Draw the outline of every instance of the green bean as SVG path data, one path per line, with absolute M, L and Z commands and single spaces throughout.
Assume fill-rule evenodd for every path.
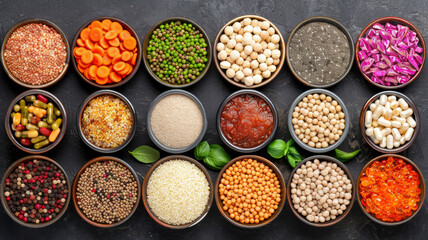
M 34 106 L 37 107 L 45 109 L 48 107 L 48 104 L 45 103 L 39 100 L 35 100 L 33 103 Z
M 61 123 L 62 123 L 62 119 L 60 118 L 59 118 L 51 125 L 52 129 L 53 130 L 54 130 L 60 127 Z
M 20 138 L 21 138 L 22 134 L 22 132 L 20 131 L 15 131 L 15 137 Z
M 21 111 L 26 105 L 26 101 L 23 99 L 21 99 L 19 103 Z
M 26 129 L 29 130 L 39 130 L 39 126 L 38 128 L 37 126 L 30 123 L 27 123 L 26 125 Z
M 48 145 L 50 143 L 48 139 L 47 139 L 45 140 L 44 140 L 35 144 L 34 143 L 34 148 L 37 149 L 39 149 L 43 147 Z
M 54 112 L 55 115 L 59 117 L 60 115 L 61 117 L 61 112 L 58 108 L 54 106 L 53 108 Z
M 36 96 L 32 95 L 27 96 L 25 97 L 25 101 L 30 102 L 34 102 L 36 100 Z
M 46 128 L 50 129 L 52 127 L 44 121 L 39 121 L 38 123 L 38 127 L 40 128 L 44 127 L 42 128 Z
M 25 106 L 21 108 L 22 119 L 21 122 L 22 125 L 26 126 L 28 122 L 28 117 L 29 111 L 28 113 L 28 108 L 29 107 Z
M 48 124 L 52 124 L 54 123 L 53 116 L 53 105 L 54 104 L 50 103 L 46 106 L 48 106 L 47 109 L 47 122 Z
M 47 139 L 47 136 L 41 135 L 35 138 L 33 138 L 31 139 L 31 143 L 35 144 L 36 143 L 40 142 Z
M 20 110 L 20 105 L 16 104 L 13 106 L 14 113 L 15 112 L 19 112 Z

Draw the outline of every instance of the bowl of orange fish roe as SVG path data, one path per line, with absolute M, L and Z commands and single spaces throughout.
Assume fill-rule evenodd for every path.
M 377 157 L 368 162 L 364 167 L 360 173 L 357 181 L 358 201 L 361 208 L 368 217 L 377 223 L 390 226 L 402 224 L 413 218 L 419 211 L 425 199 L 425 181 L 419 168 L 409 159 L 396 154 L 386 154 Z

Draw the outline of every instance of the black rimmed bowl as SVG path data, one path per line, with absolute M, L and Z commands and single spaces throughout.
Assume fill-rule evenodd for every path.
M 118 226 L 127 221 L 136 211 L 141 200 L 141 184 L 139 180 L 138 176 L 131 166 L 124 161 L 118 158 L 109 156 L 102 156 L 90 160 L 83 166 L 80 169 L 77 173 L 73 183 L 72 192 L 73 202 L 76 210 L 80 217 L 85 221 L 94 226 L 102 228 L 109 228 Z M 104 162 L 107 161 L 113 161 L 118 163 L 126 167 L 131 173 L 135 179 L 137 183 L 137 200 L 128 216 L 117 222 L 110 224 L 101 223 L 93 221 L 87 217 L 83 211 L 79 207 L 77 203 L 77 194 L 78 182 L 81 176 L 86 169 L 88 167 L 95 163 L 100 162 Z
M 101 85 L 90 79 L 86 78 L 84 74 L 79 71 L 78 64 L 74 55 L 72 58 L 73 65 L 77 73 L 84 81 L 93 86 L 99 88 L 114 88 L 123 85 L 129 81 L 135 75 L 138 70 L 141 63 L 142 53 L 142 49 L 140 40 L 135 30 L 128 24 L 124 21 L 120 19 L 114 17 L 104 16 L 100 16 L 102 17 L 97 17 L 90 20 L 83 24 L 78 30 L 74 38 L 72 45 L 72 49 L 76 49 L 74 48 L 77 47 L 77 41 L 80 37 L 80 34 L 82 30 L 90 25 L 94 21 L 101 21 L 105 19 L 109 19 L 113 22 L 117 22 L 121 24 L 124 30 L 126 30 L 130 32 L 132 36 L 136 39 L 137 43 L 137 57 L 135 65 L 134 65 L 131 73 L 124 78 L 118 83 L 108 83 L 104 85 Z
M 221 170 L 217 178 L 215 185 L 215 198 L 216 204 L 220 212 L 225 219 L 234 225 L 246 229 L 250 229 L 257 228 L 265 226 L 269 224 L 276 219 L 281 212 L 285 204 L 287 196 L 286 189 L 286 184 L 283 176 L 280 170 L 276 166 L 276 165 L 269 160 L 260 156 L 254 155 L 244 155 L 235 158 L 228 162 Z M 281 200 L 278 207 L 272 215 L 267 219 L 261 222 L 250 224 L 252 223 L 247 224 L 239 222 L 231 218 L 228 213 L 227 214 L 223 208 L 223 204 L 221 198 L 220 200 L 219 186 L 221 182 L 223 174 L 227 171 L 229 167 L 236 163 L 236 162 L 245 159 L 252 159 L 264 164 L 268 166 L 275 174 L 278 179 L 281 190 L 280 196 Z
M 71 194 L 71 183 L 66 173 L 62 167 L 56 162 L 52 159 L 44 156 L 38 155 L 32 155 L 21 158 L 13 163 L 5 172 L 2 179 L 0 192 L 1 196 L 0 195 L 1 202 L 7 214 L 16 222 L 23 226 L 31 228 L 40 228 L 48 226 L 56 222 L 63 216 L 67 209 L 70 202 Z M 22 164 L 30 161 L 35 159 L 50 162 L 60 169 L 63 173 L 67 184 L 67 188 L 68 192 L 66 202 L 61 210 L 53 220 L 46 222 L 36 224 L 20 221 L 12 212 L 8 205 L 4 195 L 5 192 L 6 180 L 13 171 Z
M 393 91 L 385 91 L 378 93 L 371 97 L 364 105 L 361 111 L 360 116 L 360 123 L 359 121 L 361 133 L 364 139 L 369 145 L 371 147 L 378 152 L 390 154 L 397 153 L 401 152 L 407 149 L 416 141 L 421 125 L 421 119 L 417 107 L 410 98 L 403 94 L 399 92 Z M 416 123 L 416 127 L 414 128 L 414 132 L 411 139 L 404 144 L 399 147 L 390 149 L 381 147 L 377 144 L 375 144 L 373 140 L 366 134 L 365 119 L 366 112 L 370 109 L 370 105 L 380 98 L 381 95 L 396 96 L 398 101 L 399 98 L 403 98 L 407 102 L 409 106 L 413 111 L 413 117 Z
M 278 114 L 276 109 L 273 103 L 267 96 L 260 92 L 255 90 L 249 89 L 240 90 L 235 92 L 230 95 L 223 101 L 218 110 L 217 113 L 216 123 L 217 127 L 217 131 L 220 137 L 225 144 L 232 149 L 238 152 L 245 153 L 250 153 L 258 151 L 265 147 L 273 138 L 277 129 L 278 125 Z M 235 145 L 227 139 L 221 128 L 221 124 L 222 118 L 221 116 L 226 104 L 234 98 L 242 95 L 246 95 L 255 96 L 260 98 L 265 101 L 266 105 L 267 103 L 270 108 L 273 116 L 273 128 L 271 133 L 265 140 L 265 141 L 255 147 L 247 148 L 240 147 Z
M 292 211 L 297 218 L 303 222 L 311 226 L 318 227 L 328 227 L 338 223 L 344 219 L 349 213 L 353 205 L 355 199 L 356 191 L 356 185 L 351 173 L 347 167 L 343 163 L 336 159 L 332 157 L 325 155 L 314 155 L 303 160 L 295 167 L 291 173 L 287 183 L 287 193 L 288 203 Z M 298 212 L 294 207 L 291 196 L 291 185 L 294 175 L 299 168 L 304 164 L 309 161 L 313 161 L 317 158 L 320 162 L 325 161 L 337 164 L 344 172 L 346 174 L 352 185 L 352 196 L 350 202 L 347 206 L 345 211 L 335 219 L 323 223 L 319 223 L 311 222 Z
M 422 34 L 414 24 L 405 19 L 399 17 L 391 16 L 379 18 L 371 22 L 362 30 L 357 39 L 355 46 L 355 59 L 358 67 L 363 77 L 370 83 L 375 86 L 385 89 L 389 90 L 398 89 L 406 86 L 412 83 L 420 74 L 424 65 L 426 58 L 426 45 Z M 361 67 L 361 62 L 358 56 L 358 52 L 360 51 L 360 47 L 359 40 L 365 37 L 366 33 L 372 28 L 375 23 L 384 24 L 389 23 L 394 24 L 398 24 L 403 25 L 409 27 L 410 30 L 414 31 L 419 39 L 419 46 L 421 46 L 423 50 L 422 56 L 423 60 L 422 64 L 419 66 L 419 70 L 409 79 L 409 81 L 403 84 L 387 86 L 377 83 L 371 80 L 370 77 L 365 74 Z
M 2 64 L 4 69 L 7 74 L 13 81 L 21 86 L 28 88 L 45 88 L 53 85 L 59 81 L 63 78 L 68 68 L 70 59 L 70 50 L 69 43 L 65 34 L 57 25 L 50 21 L 43 19 L 35 18 L 31 18 L 18 23 L 11 28 L 6 35 L 3 41 L 1 52 L 1 58 Z M 53 28 L 60 34 L 63 41 L 65 45 L 67 55 L 65 61 L 63 69 L 59 75 L 54 79 L 44 84 L 37 85 L 33 85 L 25 83 L 20 80 L 12 74 L 9 70 L 4 57 L 5 50 L 7 42 L 9 38 L 13 33 L 17 29 L 23 26 L 32 23 L 40 23 Z
M 150 105 L 148 110 L 147 119 L 147 126 L 148 134 L 152 142 L 158 147 L 166 152 L 174 154 L 178 154 L 186 152 L 196 147 L 196 146 L 202 139 L 207 129 L 208 122 L 205 110 L 201 102 L 196 96 L 191 93 L 184 90 L 178 89 L 174 89 L 165 92 L 157 96 Z M 151 119 L 152 113 L 154 108 L 160 100 L 168 96 L 172 95 L 176 95 L 176 94 L 185 96 L 189 98 L 196 103 L 199 108 L 201 112 L 202 118 L 202 129 L 197 139 L 193 143 L 188 146 L 181 148 L 172 148 L 167 146 L 156 138 L 152 129 L 151 125 Z
M 206 74 L 211 64 L 212 58 L 212 48 L 211 43 L 208 36 L 201 26 L 189 19 L 182 17 L 172 17 L 170 18 L 164 19 L 160 21 L 151 27 L 146 36 L 143 43 L 143 58 L 144 64 L 147 70 L 151 77 L 161 84 L 168 87 L 173 88 L 182 88 L 190 86 L 200 81 Z M 161 25 L 175 21 L 179 21 L 183 23 L 189 23 L 196 27 L 202 34 L 205 41 L 207 45 L 207 53 L 206 57 L 208 61 L 205 63 L 205 67 L 198 77 L 188 83 L 184 84 L 173 84 L 163 80 L 159 78 L 156 74 L 152 69 L 149 61 L 147 58 L 148 52 L 147 54 L 147 49 L 149 45 L 153 32 Z
M 421 170 L 409 159 L 400 155 L 394 154 L 384 154 L 373 159 L 368 162 L 363 168 L 360 173 L 358 177 L 357 184 L 357 198 L 359 205 L 364 213 L 368 217 L 373 221 L 379 224 L 386 226 L 396 226 L 407 222 L 411 220 L 421 209 L 425 199 L 426 191 L 425 181 L 422 174 Z M 375 161 L 380 161 L 385 160 L 389 157 L 392 157 L 402 159 L 406 164 L 410 164 L 414 170 L 418 173 L 420 183 L 418 187 L 421 189 L 420 200 L 418 203 L 418 209 L 412 212 L 410 216 L 397 222 L 386 222 L 379 219 L 372 213 L 368 213 L 363 205 L 361 200 L 360 189 L 360 185 L 361 179 L 365 173 L 367 168 L 371 166 Z
M 142 189 L 142 197 L 145 209 L 152 219 L 162 226 L 173 229 L 180 229 L 189 228 L 199 223 L 208 213 L 213 202 L 214 188 L 210 175 L 204 166 L 199 162 L 192 158 L 182 155 L 172 155 L 163 158 L 159 160 L 150 167 L 144 178 Z M 207 204 L 204 210 L 201 215 L 189 223 L 178 225 L 173 225 L 160 220 L 152 210 L 149 204 L 147 197 L 147 188 L 149 180 L 154 171 L 162 164 L 169 161 L 178 159 L 186 161 L 196 165 L 196 167 L 202 171 L 208 182 L 210 189 L 210 191 Z
M 350 116 L 346 107 L 344 103 L 337 95 L 330 91 L 325 89 L 311 89 L 304 92 L 297 97 L 293 102 L 290 107 L 287 121 L 288 121 L 288 127 L 291 135 L 294 140 L 299 146 L 308 151 L 319 154 L 331 151 L 338 147 L 345 139 L 349 132 L 350 124 Z M 326 148 L 321 148 L 311 147 L 300 140 L 295 132 L 294 127 L 292 122 L 293 116 L 292 116 L 295 108 L 299 103 L 305 97 L 310 94 L 326 94 L 324 95 L 329 96 L 334 100 L 336 100 L 341 107 L 343 112 L 345 115 L 345 128 L 342 134 L 338 140 L 333 144 L 329 144 Z
M 64 107 L 60 100 L 56 96 L 51 93 L 41 89 L 30 89 L 20 94 L 14 99 L 12 101 L 7 110 L 5 118 L 5 129 L 8 136 L 12 143 L 21 150 L 28 153 L 33 154 L 41 154 L 46 152 L 52 149 L 59 144 L 59 143 L 63 138 L 66 132 L 67 126 L 67 115 Z M 14 132 L 12 129 L 12 122 L 11 113 L 13 112 L 13 108 L 15 104 L 19 105 L 19 101 L 29 95 L 33 95 L 38 96 L 36 95 L 40 94 L 48 98 L 48 101 L 52 101 L 54 104 L 61 112 L 62 123 L 60 127 L 61 131 L 56 140 L 45 147 L 39 148 L 41 149 L 36 149 L 25 146 L 18 141 L 14 134 Z
M 330 87 L 338 83 L 344 79 L 347 75 L 351 69 L 353 64 L 354 58 L 354 46 L 352 38 L 350 34 L 346 28 L 338 21 L 329 17 L 318 16 L 312 17 L 306 19 L 301 22 L 294 28 L 290 34 L 286 44 L 286 51 L 285 56 L 286 54 L 287 63 L 293 75 L 301 82 L 309 87 L 324 88 Z M 304 25 L 315 22 L 321 22 L 330 24 L 338 28 L 346 37 L 348 42 L 350 53 L 350 59 L 348 65 L 346 69 L 340 77 L 333 82 L 326 84 L 314 84 L 308 82 L 304 79 L 295 71 L 293 67 L 292 60 L 290 60 L 289 51 L 288 51 L 290 43 L 296 32 L 301 29 Z
M 84 143 L 89 147 L 94 150 L 98 152 L 106 154 L 110 154 L 119 151 L 129 144 L 135 134 L 137 126 L 137 115 L 135 110 L 131 102 L 123 95 L 118 92 L 111 90 L 106 89 L 104 90 L 100 90 L 95 92 L 90 95 L 84 100 L 80 106 L 79 114 L 78 112 L 77 117 L 77 122 L 79 135 Z M 82 128 L 82 121 L 83 113 L 86 107 L 91 100 L 99 96 L 103 96 L 104 95 L 110 95 L 118 98 L 122 100 L 128 107 L 131 112 L 133 122 L 131 131 L 125 141 L 120 145 L 114 148 L 102 148 L 92 143 L 84 136 Z

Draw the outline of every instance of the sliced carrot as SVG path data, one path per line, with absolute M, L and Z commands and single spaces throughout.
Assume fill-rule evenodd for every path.
M 85 78 L 86 78 L 90 80 L 91 80 L 90 76 L 89 75 L 89 68 L 86 68 L 84 72 L 84 74 Z
M 136 39 L 134 37 L 130 37 L 128 38 L 123 41 L 123 45 L 125 49 L 129 50 L 133 50 L 136 47 L 137 43 Z
M 85 69 L 86 68 L 81 67 L 83 66 L 77 65 L 79 72 L 84 73 Z
M 108 77 L 104 78 L 101 78 L 97 76 L 95 79 L 96 83 L 102 85 L 104 85 L 108 83 Z
M 117 55 L 112 59 L 111 65 L 112 64 L 113 65 L 119 62 L 120 60 L 121 62 L 121 54 Z
M 114 31 L 118 34 L 122 31 L 123 31 L 123 28 L 121 24 L 117 22 L 112 22 L 110 26 L 110 29 Z
M 121 55 L 122 55 L 122 60 L 125 62 L 127 62 L 132 59 L 133 55 L 134 54 L 128 51 L 123 51 Z
M 81 57 L 81 59 L 82 63 L 86 64 L 90 64 L 93 60 L 93 53 L 91 51 L 87 50 L 85 51 L 84 51 Z
M 94 21 L 90 24 L 90 28 L 94 29 L 92 28 L 98 28 L 102 29 L 103 27 L 102 23 L 100 21 L 96 20 Z
M 92 50 L 90 50 L 94 53 L 100 54 L 101 56 L 104 55 L 104 49 L 102 47 L 98 46 L 94 46 Z
M 112 22 L 110 19 L 104 19 L 102 22 L 103 29 L 105 30 L 109 30 L 110 28 L 110 26 Z
M 120 54 L 120 52 L 118 48 L 116 47 L 111 47 L 107 49 L 107 55 L 112 58 L 113 58 L 118 55 Z
M 92 49 L 94 45 L 92 41 L 90 39 L 86 39 L 85 41 L 85 45 L 87 49 L 91 50 Z
M 90 29 L 88 28 L 83 29 L 80 33 L 80 37 L 82 40 L 83 41 L 87 41 L 85 40 L 89 39 L 89 35 Z
M 106 66 L 102 66 L 98 68 L 97 67 L 96 75 L 100 78 L 104 78 L 108 77 L 108 76 L 110 72 L 109 68 Z
M 86 64 L 81 61 L 81 59 L 78 59 L 77 61 L 78 65 L 82 67 L 83 68 L 87 68 L 91 65 L 90 64 Z
M 119 37 L 120 40 L 123 41 L 128 38 L 132 36 L 130 32 L 126 30 L 124 30 L 120 32 Z
M 119 47 L 120 43 L 120 40 L 117 38 L 112 39 L 114 40 L 109 40 L 109 44 L 114 47 Z
M 117 37 L 118 33 L 112 30 L 111 30 L 107 32 L 104 37 L 105 37 L 106 40 L 112 40 Z
M 121 81 L 122 79 L 122 77 L 118 74 L 116 72 L 112 71 L 111 73 L 110 71 L 109 78 L 110 80 L 111 78 L 111 81 L 116 83 Z
M 96 65 L 92 65 L 88 68 L 89 70 L 89 74 L 88 74 L 91 78 L 95 78 L 96 77 L 96 73 L 97 67 Z
M 78 47 L 73 50 L 73 54 L 76 58 L 80 58 L 83 53 L 86 49 L 82 47 Z
M 81 47 L 85 47 L 85 45 L 84 41 L 80 38 L 79 39 L 78 38 L 76 42 L 77 44 L 77 45 Z
M 104 56 L 103 54 L 103 65 L 106 65 L 107 66 L 111 64 L 112 60 L 112 59 L 105 54 Z
M 100 54 L 96 53 L 93 54 L 93 59 L 92 63 L 98 67 L 102 65 L 103 63 L 103 58 Z
M 129 70 L 130 65 L 126 63 L 124 64 L 126 65 L 124 69 L 118 72 L 117 73 L 123 76 L 126 75 L 126 74 Z
M 119 72 L 123 70 L 126 66 L 126 63 L 121 61 L 117 62 L 119 63 L 114 64 L 113 69 L 115 70 L 113 71 Z
M 110 46 L 107 40 L 103 37 L 102 37 L 99 42 L 99 43 L 102 48 L 107 49 L 109 46 L 110 48 Z
M 129 64 L 128 63 L 129 68 L 128 66 L 128 72 L 124 75 L 128 75 L 133 71 L 133 67 Z
M 135 53 L 134 52 L 132 59 L 131 60 L 131 64 L 135 66 L 137 58 L 137 55 L 139 54 Z
M 107 85 L 108 84 L 110 84 L 114 82 L 108 77 Z
M 89 36 L 90 40 L 94 42 L 98 42 L 101 38 L 103 34 L 101 28 L 95 27 L 90 30 Z
M 139 48 L 134 48 L 133 51 L 133 53 L 137 53 L 138 49 Z
M 120 42 L 119 47 L 120 51 L 122 51 L 122 52 L 127 50 L 123 47 L 123 42 Z

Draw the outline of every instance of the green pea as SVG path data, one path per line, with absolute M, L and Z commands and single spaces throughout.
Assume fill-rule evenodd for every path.
M 30 102 L 34 102 L 36 100 L 36 96 L 32 95 L 27 96 L 25 97 L 25 101 Z
M 20 106 L 17 104 L 16 103 L 13 107 L 14 112 L 19 112 L 20 110 Z
M 52 129 L 53 130 L 54 130 L 58 128 L 59 128 L 62 123 L 62 120 L 63 119 L 59 118 L 51 125 Z
M 50 103 L 46 106 L 48 106 L 47 109 L 47 122 L 48 124 L 52 124 L 54 122 L 53 117 L 54 113 L 53 115 L 53 105 L 54 104 Z
M 34 143 L 34 148 L 37 149 L 39 149 L 46 146 L 50 143 L 48 139 L 44 140 L 35 144 Z
M 41 135 L 39 136 L 31 139 L 31 143 L 35 144 L 42 141 L 47 139 L 47 136 Z
M 48 107 L 48 104 L 45 103 L 39 100 L 35 100 L 33 103 L 34 106 L 37 107 L 45 109 Z

